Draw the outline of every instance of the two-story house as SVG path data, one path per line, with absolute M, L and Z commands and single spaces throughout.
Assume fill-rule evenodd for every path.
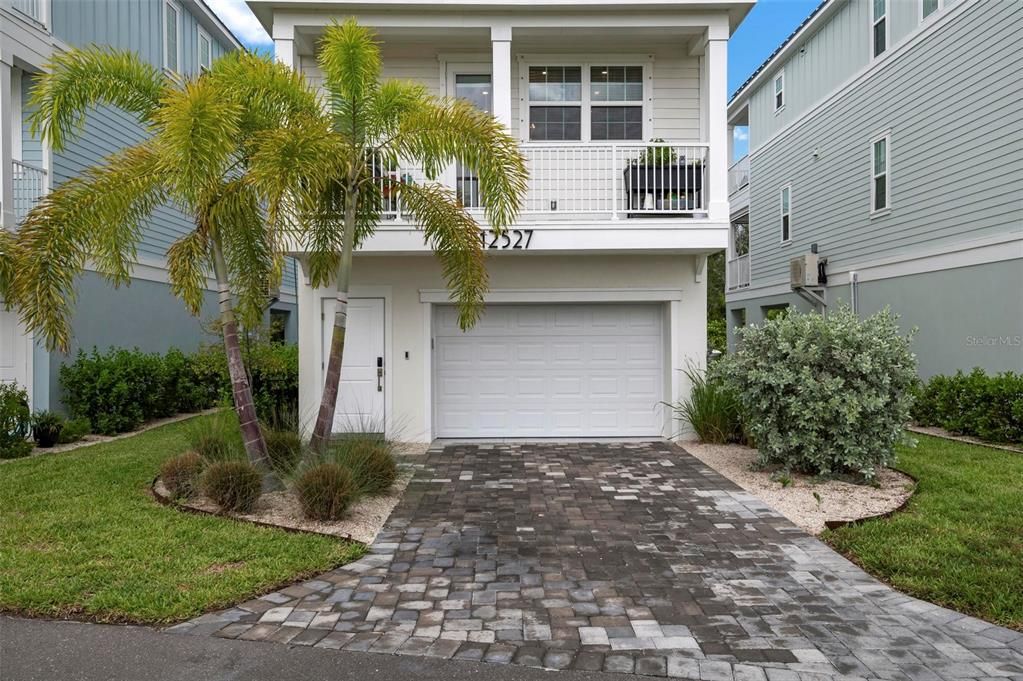
M 734 95 L 727 110 L 730 129 L 748 130 L 749 152 L 729 169 L 732 220 L 727 277 L 727 319 L 730 329 L 759 321 L 787 307 L 826 309 L 845 303 L 864 316 L 887 306 L 900 315 L 904 329 L 919 328 L 914 344 L 922 377 L 979 366 L 989 371 L 1023 370 L 1023 58 L 1018 46 L 1023 30 L 1023 6 L 1018 2 L 982 2 L 974 0 L 826 0 Z
M 26 122 L 28 98 L 35 74 L 42 70 L 53 52 L 96 44 L 131 51 L 170 73 L 193 75 L 224 53 L 242 46 L 202 0 L 120 0 L 113 2 L 66 0 L 1 0 L 0 5 L 0 139 L 0 177 L 3 229 L 16 230 L 19 222 L 41 195 L 117 150 L 140 140 L 144 132 L 131 116 L 107 106 L 91 113 L 82 136 L 60 152 L 54 152 L 31 136 Z M 169 293 L 164 258 L 170 244 L 192 228 L 188 217 L 169 205 L 158 210 L 146 229 L 131 285 L 115 291 L 97 275 L 88 271 L 78 284 L 78 297 L 72 327 L 72 356 L 79 348 L 136 347 L 149 351 L 164 351 L 172 347 L 190 350 L 203 341 L 216 341 L 202 331 L 202 319 L 191 318 L 183 304 Z M 59 402 L 59 367 L 69 356 L 48 352 L 19 326 L 16 313 L 0 310 L 0 380 L 15 381 L 29 389 L 34 409 L 54 408 Z M 293 273 L 275 307 L 284 315 L 294 311 Z M 216 308 L 211 286 L 206 317 L 213 318 Z M 291 319 L 292 336 L 298 319 Z
M 388 434 L 425 442 L 435 437 L 658 436 L 676 434 L 680 426 L 661 403 L 674 401 L 687 392 L 682 368 L 703 363 L 706 353 L 706 256 L 725 248 L 728 232 L 726 105 L 727 39 L 753 4 L 745 0 L 696 1 L 578 2 L 571 0 L 305 2 L 286 0 L 249 0 L 250 7 L 274 39 L 276 57 L 317 82 L 317 41 L 330 21 L 354 17 L 378 33 L 385 77 L 420 81 L 439 96 L 469 99 L 492 113 L 519 140 L 531 174 L 523 212 L 509 233 L 498 238 L 483 225 L 481 235 L 489 251 L 490 288 L 484 318 L 469 333 L 460 332 L 440 270 L 419 232 L 394 204 L 377 232 L 356 254 L 338 423 L 379 424 Z M 300 416 L 310 424 L 320 398 L 333 309 L 333 290 L 310 288 L 299 271 Z M 471 210 L 480 203 L 472 175 L 453 167 L 446 179 Z M 416 178 L 418 168 L 392 169 Z

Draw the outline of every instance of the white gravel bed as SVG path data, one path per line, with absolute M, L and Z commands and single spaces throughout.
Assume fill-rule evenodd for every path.
M 364 498 L 351 508 L 342 520 L 335 522 L 323 522 L 306 519 L 302 514 L 296 496 L 289 490 L 263 494 L 251 513 L 227 513 L 226 516 L 285 528 L 349 538 L 365 544 L 371 544 L 393 510 L 415 472 L 410 468 L 404 465 L 400 470 L 398 478 L 388 494 Z M 399 443 L 396 447 L 396 452 L 401 462 L 414 463 L 414 458 L 422 456 L 430 445 L 415 443 Z M 199 496 L 181 504 L 187 507 L 217 514 L 219 508 L 206 497 Z M 166 498 L 167 492 L 159 480 L 155 486 L 158 494 Z
M 809 476 L 790 474 L 791 484 L 785 486 L 771 478 L 772 472 L 753 469 L 758 451 L 739 445 L 718 445 L 684 441 L 683 448 L 709 466 L 744 489 L 754 494 L 798 526 L 812 534 L 819 534 L 824 530 L 826 521 L 848 521 L 879 515 L 897 509 L 912 493 L 915 484 L 909 476 L 889 469 L 883 469 L 878 476 L 878 486 L 860 485 L 838 481 L 817 481 Z

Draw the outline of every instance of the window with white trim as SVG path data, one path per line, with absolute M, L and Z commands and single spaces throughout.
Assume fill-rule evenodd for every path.
M 776 112 L 784 108 L 785 102 L 784 88 L 785 82 L 784 83 L 785 75 L 783 69 L 774 79 L 774 111 Z
M 887 21 L 888 5 L 888 0 L 872 0 L 872 56 L 876 58 L 886 51 L 888 40 L 888 25 Z
M 177 4 L 168 0 L 164 6 L 164 68 L 175 73 L 180 70 L 181 42 L 181 10 Z
M 791 185 L 785 185 L 780 192 L 780 230 L 781 242 L 786 242 L 790 241 L 791 235 Z
M 645 119 L 644 98 L 644 67 L 640 65 L 532 65 L 528 67 L 528 140 L 533 141 L 592 141 L 643 140 Z
M 197 30 L 197 62 L 200 72 L 210 70 L 212 63 L 212 41 L 209 35 L 200 27 Z
M 871 147 L 871 213 L 887 210 L 890 206 L 890 134 L 872 140 Z
M 923 20 L 928 18 L 935 13 L 941 8 L 942 0 L 921 0 L 921 19 Z

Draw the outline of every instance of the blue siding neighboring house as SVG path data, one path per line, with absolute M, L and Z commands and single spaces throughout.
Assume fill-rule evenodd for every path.
M 1018 38 L 1023 32 L 1023 3 L 971 0 L 830 0 L 737 92 L 729 106 L 729 125 L 748 128 L 750 154 L 737 162 L 730 179 L 732 224 L 726 302 L 729 328 L 762 321 L 773 308 L 792 306 L 808 310 L 812 305 L 790 288 L 790 260 L 809 254 L 813 245 L 828 262 L 826 293 L 830 307 L 844 302 L 866 315 L 889 305 L 907 328 L 919 328 L 914 344 L 922 377 L 978 366 L 990 371 L 1023 371 L 1023 60 Z
M 212 60 L 242 46 L 201 0 L 41 0 L 38 16 L 29 16 L 8 2 L 0 4 L 0 32 L 4 37 L 0 57 L 17 83 L 18 105 L 4 108 L 12 115 L 27 119 L 27 101 L 33 76 L 52 51 L 95 44 L 133 51 L 154 65 L 190 75 L 199 71 L 201 55 Z M 94 272 L 86 272 L 78 284 L 70 357 L 80 349 L 135 346 L 148 351 L 164 351 L 174 346 L 187 350 L 218 339 L 203 329 L 216 316 L 215 297 L 210 291 L 201 318 L 191 317 L 166 284 L 165 256 L 170 244 L 192 229 L 190 218 L 171 205 L 159 208 L 150 220 L 138 250 L 138 262 L 131 285 L 114 290 Z M 82 135 L 61 152 L 51 152 L 30 135 L 25 122 L 10 159 L 28 170 L 16 170 L 4 203 L 4 227 L 13 229 L 24 210 L 25 172 L 42 173 L 44 187 L 56 187 L 111 154 L 144 138 L 144 131 L 131 116 L 109 106 L 91 112 Z M 0 351 L 0 380 L 16 380 L 29 385 L 35 409 L 60 407 L 59 367 L 69 356 L 46 351 L 39 343 L 32 343 L 29 355 Z M 290 313 L 288 338 L 296 336 L 297 312 L 294 307 L 294 269 L 290 266 L 276 309 Z M 41 45 L 38 56 L 23 49 L 23 45 Z M 8 312 L 0 326 L 17 324 Z

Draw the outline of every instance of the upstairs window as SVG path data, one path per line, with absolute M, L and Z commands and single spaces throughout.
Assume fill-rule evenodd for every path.
M 780 210 L 781 220 L 780 224 L 781 242 L 786 242 L 790 241 L 791 233 L 791 186 L 787 185 L 781 189 L 780 196 Z
M 582 65 L 528 66 L 528 140 L 535 141 L 639 141 L 644 140 L 645 118 L 644 67 L 639 65 Z
M 164 68 L 173 72 L 180 72 L 180 34 L 181 12 L 179 7 L 175 3 L 167 1 L 164 7 Z
M 941 0 L 921 0 L 921 18 L 926 19 L 938 11 L 941 5 Z
M 784 71 L 774 78 L 774 109 L 776 112 L 781 110 L 785 106 L 784 83 Z
M 529 68 L 530 130 L 530 141 L 577 141 L 582 139 L 582 68 L 577 66 L 535 66 Z
M 888 39 L 887 30 L 887 18 L 888 0 L 872 0 L 872 51 L 873 57 L 877 57 L 886 51 Z
M 886 135 L 873 140 L 871 147 L 872 158 L 871 207 L 871 213 L 887 210 L 890 205 L 889 158 L 890 136 Z
M 197 33 L 197 60 L 200 71 L 209 71 L 212 63 L 212 42 L 208 34 L 200 27 Z
M 590 70 L 590 119 L 591 140 L 643 140 L 643 68 L 639 66 L 592 66 Z

